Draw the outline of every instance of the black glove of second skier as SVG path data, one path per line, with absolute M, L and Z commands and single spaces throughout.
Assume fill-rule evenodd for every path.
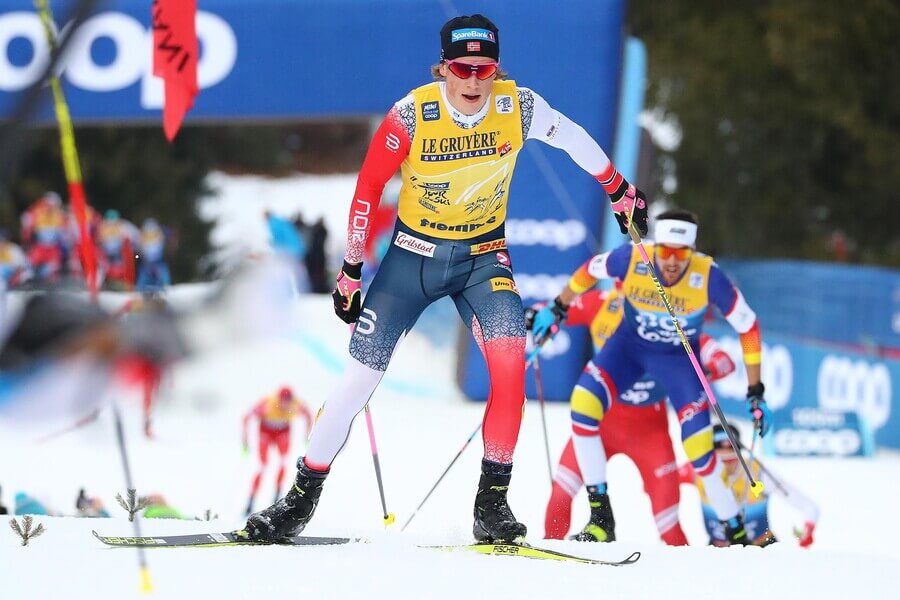
M 761 382 L 748 387 L 747 399 L 749 404 L 749 411 L 754 421 L 754 426 L 759 432 L 760 437 L 764 437 L 769 431 L 772 424 L 773 416 L 763 397 L 765 388 Z

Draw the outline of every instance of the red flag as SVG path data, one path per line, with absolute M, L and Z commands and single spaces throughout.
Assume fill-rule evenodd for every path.
M 192 107 L 194 99 L 198 92 L 197 77 L 197 66 L 199 50 L 195 27 L 196 7 L 196 0 L 154 0 L 152 12 L 153 36 L 153 75 L 163 79 L 165 87 L 165 100 L 163 114 L 164 133 L 170 142 L 174 139 L 188 110 Z

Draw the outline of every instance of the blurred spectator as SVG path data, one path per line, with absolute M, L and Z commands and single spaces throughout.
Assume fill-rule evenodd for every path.
M 22 249 L 16 244 L 8 240 L 6 232 L 0 229 L 0 277 L 4 280 L 6 289 L 10 289 L 30 279 L 33 275 L 30 263 Z
M 58 193 L 48 191 L 28 208 L 20 217 L 21 231 L 21 238 L 37 280 L 50 282 L 58 280 L 65 252 L 66 218 Z
M 119 212 L 114 209 L 109 209 L 105 213 L 98 230 L 97 244 L 103 252 L 105 268 L 104 284 L 112 289 L 129 290 L 133 288 L 135 283 L 135 250 L 140 241 L 140 231 L 130 222 L 121 218 Z
M 305 258 L 306 266 L 310 283 L 312 293 L 330 293 L 331 285 L 326 268 L 327 263 L 326 248 L 328 233 L 324 220 L 321 216 L 308 230 L 308 251 Z
M 307 246 L 297 227 L 290 221 L 274 214 L 270 210 L 265 210 L 264 215 L 271 238 L 270 242 L 276 254 L 280 255 L 291 263 L 296 280 L 296 288 L 299 293 L 308 293 L 310 288 L 305 262 L 305 256 L 307 252 Z
M 0 515 L 4 515 L 8 514 L 8 510 L 6 506 L 2 504 L 2 487 L 0 487 Z
M 63 266 L 69 276 L 76 277 L 84 276 L 84 259 L 80 228 L 71 202 L 67 204 L 66 217 L 67 222 L 63 248 L 64 249 Z M 104 256 L 97 246 L 98 232 L 102 219 L 99 213 L 89 204 L 85 204 L 86 220 L 87 229 L 93 244 L 95 263 L 100 273 L 104 268 Z
M 45 505 L 35 498 L 26 494 L 25 492 L 18 492 L 15 497 L 15 515 L 38 515 L 53 516 L 55 513 L 49 510 Z
M 168 504 L 161 494 L 152 494 L 146 497 L 150 499 L 150 503 L 145 510 L 143 514 L 144 518 L 179 519 L 189 518 L 184 516 L 176 509 Z
M 76 503 L 76 508 L 78 512 L 78 516 L 87 517 L 95 517 L 108 518 L 110 515 L 103 505 L 100 497 L 87 497 L 84 488 L 80 488 Z
M 169 268 L 164 259 L 165 239 L 165 234 L 156 220 L 152 218 L 148 218 L 143 222 L 139 238 L 138 251 L 140 259 L 136 289 L 143 292 L 158 291 L 163 289 L 171 284 L 171 278 Z

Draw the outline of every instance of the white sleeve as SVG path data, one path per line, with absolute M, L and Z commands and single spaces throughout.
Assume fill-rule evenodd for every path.
M 590 275 L 597 279 L 608 279 L 613 277 L 609 272 L 607 266 L 607 261 L 611 252 L 608 252 L 596 255 L 589 262 L 587 270 Z
M 533 97 L 533 113 L 530 125 L 527 132 L 526 139 L 536 139 L 567 152 L 575 163 L 590 174 L 595 176 L 603 172 L 610 165 L 610 160 L 603 150 L 591 136 L 580 126 L 550 106 L 539 94 L 527 88 L 518 88 L 524 93 L 530 93 Z
M 793 508 L 803 515 L 804 520 L 813 523 L 817 523 L 819 516 L 819 509 L 818 505 L 794 486 L 781 479 L 776 483 L 773 479 L 767 472 L 763 471 L 760 476 L 761 481 L 766 488 L 770 490 L 774 490 L 781 496 L 786 499 Z
M 729 313 L 725 315 L 727 322 L 732 326 L 734 330 L 740 334 L 748 332 L 753 326 L 757 320 L 756 314 L 748 304 L 740 291 L 736 289 L 736 299 L 734 305 Z

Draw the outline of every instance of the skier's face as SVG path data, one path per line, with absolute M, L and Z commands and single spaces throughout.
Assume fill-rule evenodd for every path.
M 731 449 L 724 449 L 720 450 L 716 450 L 717 459 L 722 462 L 728 475 L 733 475 L 737 470 L 739 463 L 736 453 Z
M 685 246 L 664 245 L 660 244 L 655 247 L 655 260 L 666 284 L 671 284 L 676 282 L 686 269 L 690 261 L 692 254 L 692 248 Z
M 458 68 L 453 68 L 445 61 L 440 66 L 440 74 L 445 77 L 447 98 L 455 109 L 466 115 L 473 115 L 483 108 L 489 98 L 492 91 L 495 73 L 484 79 L 479 79 L 475 71 L 470 72 L 465 79 L 456 73 L 465 74 L 465 65 L 496 65 L 495 61 L 488 57 L 472 56 L 470 57 L 462 57 L 453 61 Z

